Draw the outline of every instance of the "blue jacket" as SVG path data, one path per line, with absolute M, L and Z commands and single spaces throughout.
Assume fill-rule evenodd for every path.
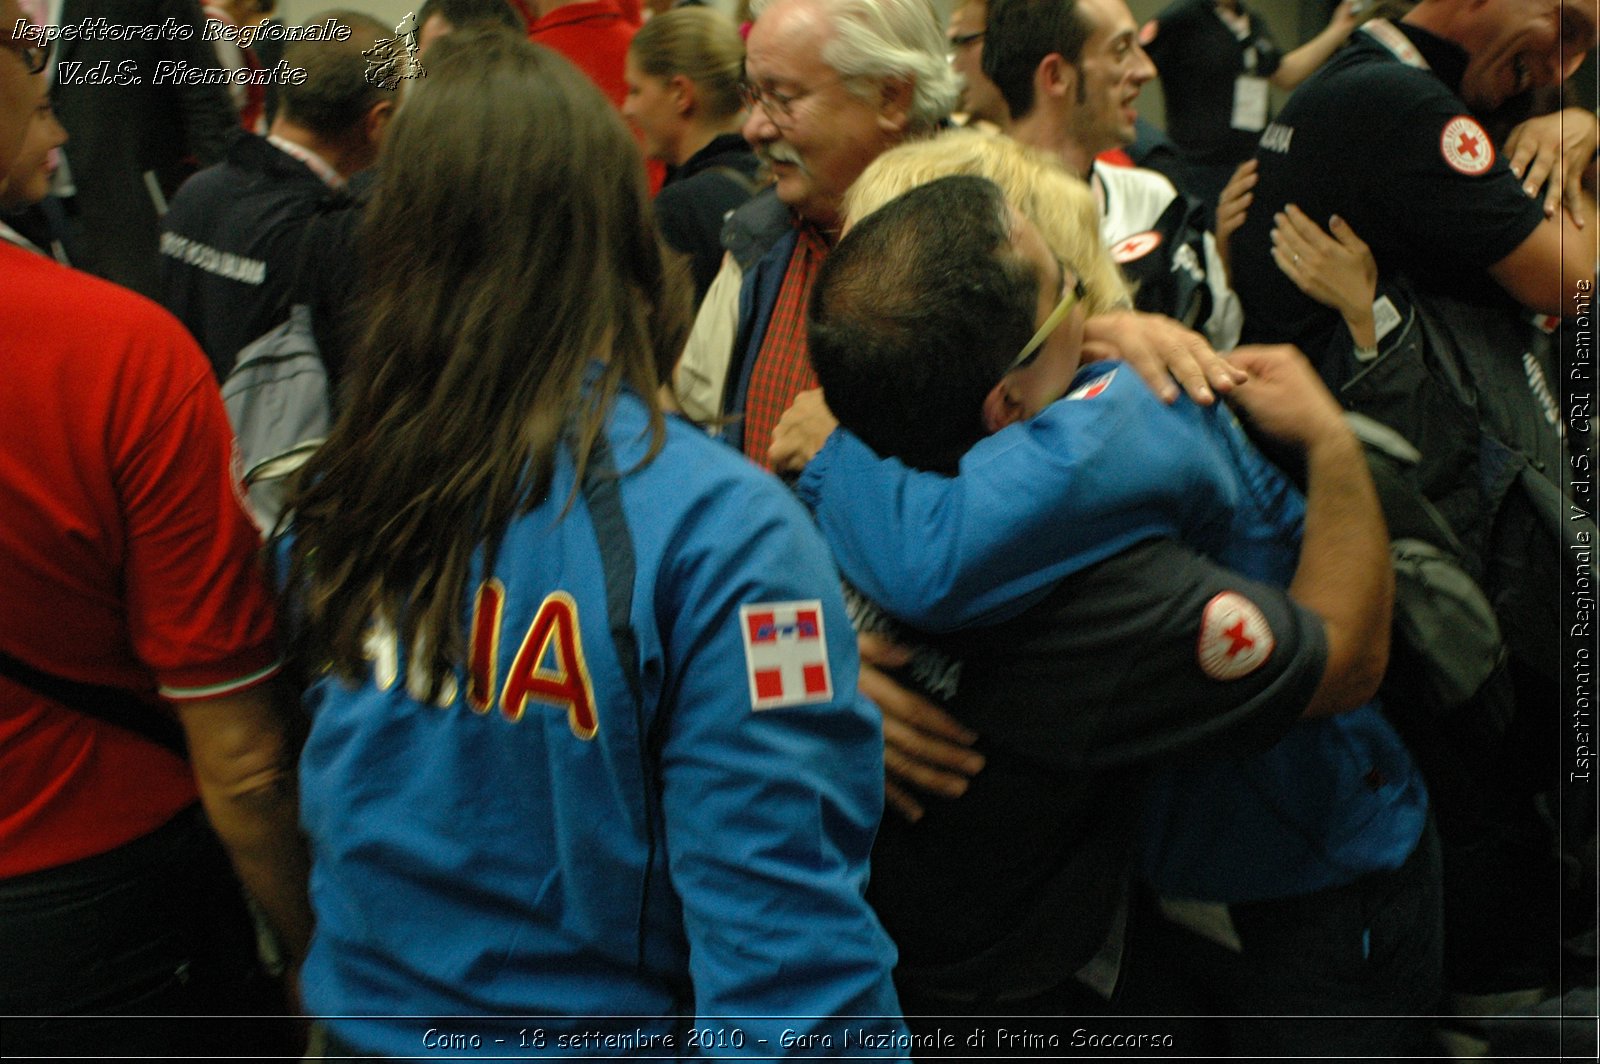
M 1102 362 L 1080 370 L 1068 394 L 1031 421 L 996 433 L 968 451 L 955 478 L 911 471 L 896 461 L 880 459 L 847 432 L 835 432 L 796 485 L 813 509 L 844 575 L 892 614 L 917 627 L 945 630 L 1012 617 L 1063 578 L 1142 540 L 1170 536 L 1249 578 L 1287 588 L 1298 561 L 1305 500 L 1253 447 L 1226 409 L 1199 407 L 1185 398 L 1167 407 L 1128 369 Z M 1164 894 L 1224 902 L 1293 896 L 1348 882 L 1369 871 L 1398 866 L 1412 852 L 1426 818 L 1425 787 L 1403 744 L 1373 703 L 1341 716 L 1301 722 L 1275 748 L 1253 757 L 1179 765 L 1161 774 L 1147 798 L 1143 864 L 1147 881 Z
M 695 1053 L 699 1049 L 781 1056 L 783 1030 L 833 1036 L 849 1031 L 901 1032 L 890 974 L 896 953 L 864 899 L 869 852 L 883 803 L 879 714 L 857 692 L 855 643 L 825 546 L 783 487 L 686 424 L 672 419 L 663 451 L 640 469 L 648 441 L 643 404 L 624 393 L 608 426 L 625 534 L 585 491 L 562 517 L 575 477 L 570 460 L 559 460 L 548 500 L 510 524 L 491 575 L 476 562 L 470 586 L 486 588 L 462 613 L 480 648 L 439 707 L 407 691 L 406 654 L 382 629 L 372 639 L 374 670 L 359 687 L 323 678 L 307 698 L 315 720 L 302 759 L 302 821 L 313 846 L 312 898 L 319 922 L 302 978 L 305 1001 L 350 1046 L 391 1056 L 427 1056 L 425 1020 L 336 1017 L 513 1016 L 500 1027 L 463 1021 L 445 1031 L 482 1033 L 483 1051 Z M 633 552 L 626 624 L 608 625 L 617 600 L 616 552 Z M 825 663 L 825 671 L 758 681 L 765 654 L 789 655 L 788 669 Z M 623 1039 L 571 1041 L 589 1032 Z
M 722 241 L 743 270 L 738 301 L 738 323 L 725 380 L 721 409 L 725 415 L 736 416 L 744 412 L 751 374 L 799 236 L 791 213 L 770 187 L 731 213 L 723 229 Z M 736 417 L 722 432 L 720 438 L 742 453 L 744 421 Z

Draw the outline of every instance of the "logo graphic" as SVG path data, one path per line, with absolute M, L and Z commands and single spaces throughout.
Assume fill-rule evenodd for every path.
M 1103 393 L 1108 388 L 1119 370 L 1113 369 L 1094 380 L 1070 392 L 1064 398 L 1068 400 L 1081 400 L 1092 399 Z
M 1198 662 L 1205 675 L 1216 680 L 1234 680 L 1252 673 L 1267 661 L 1275 648 L 1275 639 L 1265 617 L 1255 604 L 1239 593 L 1227 591 L 1213 597 L 1203 611 L 1197 649 Z
M 1495 160 L 1494 147 L 1482 127 L 1473 118 L 1463 115 L 1452 119 L 1445 125 L 1441 138 L 1441 152 L 1447 164 L 1456 171 L 1468 176 L 1477 176 L 1487 171 Z
M 740 618 L 753 710 L 761 710 L 829 701 L 833 695 L 820 600 L 751 604 L 741 607 Z
M 1140 259 L 1154 250 L 1162 243 L 1162 236 L 1159 232 L 1152 230 L 1130 236 L 1114 245 L 1110 250 L 1113 261 L 1120 265 Z
M 408 13 L 395 27 L 395 38 L 382 38 L 362 53 L 367 65 L 365 76 L 369 83 L 391 91 L 397 90 L 400 81 L 424 77 L 427 73 L 418 60 L 418 32 L 413 13 Z

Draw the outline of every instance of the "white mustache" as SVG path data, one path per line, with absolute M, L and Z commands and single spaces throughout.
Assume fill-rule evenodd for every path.
M 789 145 L 779 142 L 760 147 L 757 153 L 764 163 L 783 163 L 796 166 L 805 172 L 806 168 L 797 152 Z

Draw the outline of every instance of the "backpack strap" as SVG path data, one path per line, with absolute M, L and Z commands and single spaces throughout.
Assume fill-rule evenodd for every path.
M 712 173 L 723 177 L 742 190 L 748 198 L 753 196 L 765 186 L 754 177 L 735 167 L 726 165 L 719 165 L 707 168 L 701 173 Z
M 625 677 L 636 704 L 643 698 L 638 658 L 638 643 L 631 621 L 636 562 L 634 547 L 621 504 L 620 481 L 608 441 L 603 433 L 597 436 L 590 453 L 581 488 L 599 544 L 606 595 L 608 626 Z
M 182 729 L 176 722 L 166 717 L 125 689 L 76 681 L 36 668 L 0 650 L 0 675 L 75 711 L 134 733 L 187 760 L 187 745 Z
M 602 430 L 592 445 L 581 488 L 598 541 L 602 564 L 610 634 L 634 704 L 636 732 L 639 746 L 641 791 L 643 798 L 648 853 L 639 893 L 639 911 L 637 919 L 636 962 L 641 969 L 645 968 L 651 870 L 659 842 L 661 815 L 656 798 L 659 781 L 662 716 L 647 725 L 639 660 L 639 645 L 631 620 L 637 557 L 621 502 L 620 479 L 608 440 Z

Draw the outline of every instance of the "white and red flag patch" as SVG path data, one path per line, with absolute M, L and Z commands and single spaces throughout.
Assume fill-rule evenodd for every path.
M 1205 675 L 1216 680 L 1235 680 L 1253 672 L 1269 659 L 1275 647 L 1275 638 L 1265 617 L 1253 602 L 1238 592 L 1226 591 L 1213 597 L 1203 611 L 1197 649 L 1198 662 Z
M 749 604 L 741 607 L 740 618 L 753 710 L 760 710 L 831 701 L 833 692 L 820 599 L 788 602 Z
M 1472 117 L 1461 115 L 1450 120 L 1445 126 L 1441 135 L 1441 154 L 1448 165 L 1458 172 L 1468 176 L 1477 176 L 1487 171 L 1494 162 L 1495 154 L 1493 145 L 1484 129 Z

